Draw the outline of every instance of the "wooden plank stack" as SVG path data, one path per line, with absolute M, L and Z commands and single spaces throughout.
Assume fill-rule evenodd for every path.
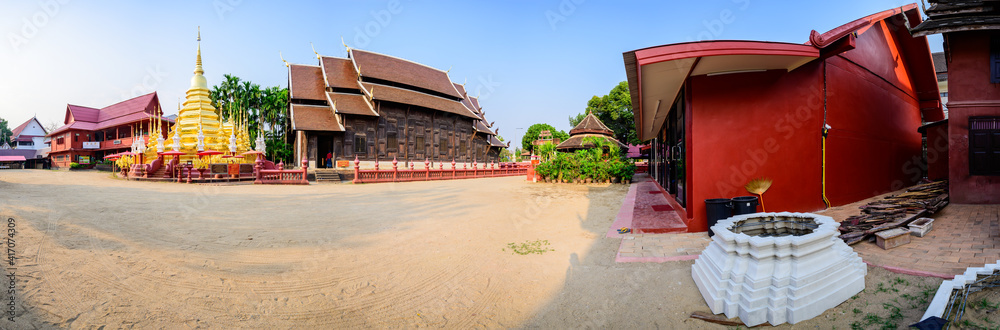
M 844 234 L 840 236 L 848 246 L 869 238 L 873 238 L 875 233 L 882 231 L 905 226 L 910 222 L 920 217 L 938 212 L 948 204 L 948 184 L 947 180 L 933 182 L 916 185 L 908 189 L 903 193 L 872 202 L 860 207 L 862 214 L 849 217 L 841 223 L 840 231 Z

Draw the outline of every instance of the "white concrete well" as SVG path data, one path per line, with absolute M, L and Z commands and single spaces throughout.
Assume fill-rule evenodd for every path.
M 831 218 L 814 214 L 781 212 L 739 215 L 720 221 L 710 229 L 715 232 L 712 241 L 695 262 L 692 268 L 692 276 L 712 312 L 716 314 L 723 313 L 730 318 L 738 316 L 749 327 L 767 322 L 773 325 L 795 323 L 815 317 L 847 300 L 864 289 L 864 279 L 867 269 L 860 257 L 839 238 L 838 223 Z

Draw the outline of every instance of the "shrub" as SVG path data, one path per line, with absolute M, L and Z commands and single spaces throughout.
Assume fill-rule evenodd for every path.
M 75 169 L 81 169 L 89 167 L 86 165 L 79 164 L 75 162 L 71 162 L 70 164 L 70 168 Z

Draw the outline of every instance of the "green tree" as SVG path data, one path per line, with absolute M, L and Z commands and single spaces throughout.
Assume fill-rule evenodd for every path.
M 1 145 L 5 142 L 9 142 L 12 136 L 12 132 L 8 125 L 8 121 L 4 119 L 0 118 L 0 145 Z M 14 147 L 13 144 L 12 147 Z
M 587 102 L 587 106 L 584 112 L 574 117 L 570 116 L 570 123 L 574 126 L 590 112 L 596 116 L 606 125 L 615 132 L 616 139 L 623 143 L 639 144 L 640 142 L 636 133 L 634 119 L 634 115 L 632 111 L 631 100 L 627 82 L 623 81 L 617 85 L 606 95 L 600 97 L 594 96 Z
M 522 146 L 524 150 L 534 150 L 532 143 L 539 138 L 539 134 L 543 131 L 547 130 L 551 133 L 553 138 L 557 138 L 561 141 L 566 141 L 569 137 L 569 135 L 563 131 L 557 130 L 552 126 L 544 123 L 538 123 L 529 127 L 522 139 Z
M 275 86 L 266 88 L 248 81 L 243 81 L 238 77 L 226 74 L 222 83 L 212 87 L 210 92 L 213 104 L 218 110 L 223 122 L 230 118 L 246 123 L 251 141 L 256 140 L 258 134 L 263 134 L 267 150 L 267 158 L 273 160 L 283 160 L 287 162 L 292 162 L 292 146 L 289 142 L 290 120 L 288 112 L 288 89 Z
M 570 127 L 574 127 L 578 125 L 586 116 L 586 113 L 582 113 L 575 116 L 571 116 L 569 117 L 569 121 Z

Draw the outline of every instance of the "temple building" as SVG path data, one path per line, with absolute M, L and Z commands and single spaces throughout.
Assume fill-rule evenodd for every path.
M 91 164 L 107 155 L 128 151 L 136 137 L 141 137 L 144 141 L 149 140 L 150 132 L 163 131 L 174 121 L 165 118 L 161 121 L 151 122 L 150 119 L 161 116 L 162 112 L 157 94 L 154 92 L 98 109 L 84 106 L 67 105 L 63 126 L 47 134 L 51 139 L 51 148 L 49 156 L 53 167 L 68 167 L 70 163 Z M 155 125 L 161 125 L 158 129 Z
M 751 195 L 743 188 L 751 179 L 765 177 L 774 180 L 768 192 L 767 210 L 808 212 L 854 202 L 911 185 L 922 179 L 922 139 L 917 129 L 924 123 L 944 119 L 931 52 L 925 37 L 911 35 L 908 29 L 923 20 L 915 3 L 860 18 L 824 33 L 810 31 L 806 44 L 759 41 L 706 41 L 671 44 L 625 52 L 623 56 L 639 140 L 652 142 L 649 173 L 668 193 L 677 215 L 686 222 L 689 231 L 708 231 L 705 200 Z M 949 65 L 950 103 L 956 102 L 956 73 Z
M 601 120 L 591 113 L 587 113 L 589 114 L 582 120 L 569 132 L 570 136 L 567 140 L 560 143 L 556 146 L 557 151 L 569 152 L 581 149 L 593 148 L 596 145 L 584 140 L 589 137 L 604 139 L 610 143 L 617 144 L 621 149 L 626 146 L 614 138 L 614 132 L 604 124 Z
M 445 71 L 395 57 L 347 47 L 347 59 L 317 55 L 317 65 L 285 64 L 288 68 L 292 128 L 295 132 L 295 159 L 307 158 L 310 168 L 323 168 L 328 155 L 332 156 L 333 166 L 341 170 L 353 169 L 353 159 L 360 159 L 363 167 L 371 167 L 376 160 L 389 162 L 396 158 L 401 164 L 422 163 L 426 160 L 433 162 L 485 163 L 499 161 L 499 150 L 507 146 L 496 138 L 498 130 L 487 119 L 477 97 L 469 96 L 463 85 L 453 83 Z

